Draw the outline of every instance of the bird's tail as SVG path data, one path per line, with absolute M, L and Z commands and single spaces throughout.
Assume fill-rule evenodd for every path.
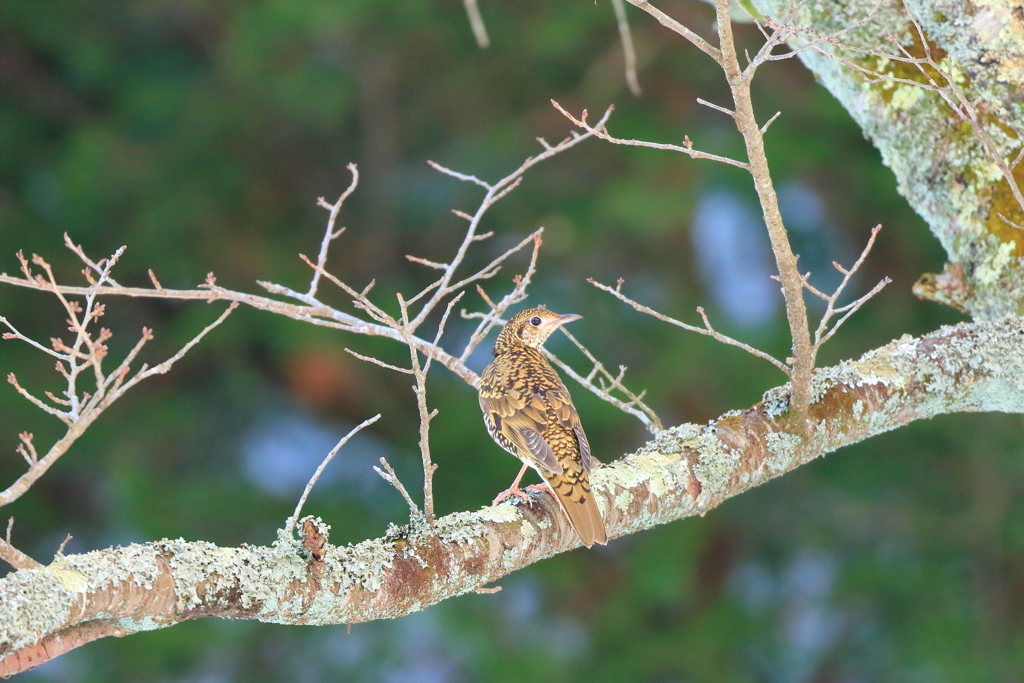
M 591 490 L 588 476 L 585 471 L 572 472 L 566 471 L 560 474 L 542 473 L 543 477 L 553 492 L 585 546 L 590 547 L 595 543 L 607 544 L 607 536 L 604 521 L 601 516 L 595 497 Z

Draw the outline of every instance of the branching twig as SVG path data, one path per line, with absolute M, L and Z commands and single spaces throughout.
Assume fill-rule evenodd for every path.
M 745 169 L 749 169 L 749 165 L 745 162 L 718 155 L 703 152 L 693 149 L 693 145 L 688 136 L 684 136 L 684 145 L 682 146 L 629 139 L 622 139 L 611 136 L 605 127 L 604 123 L 613 108 L 610 107 L 600 122 L 594 126 L 587 123 L 588 113 L 585 109 L 579 119 L 570 114 L 555 100 L 551 100 L 553 106 L 572 122 L 589 133 L 599 138 L 618 145 L 634 146 L 679 152 L 696 159 L 705 159 L 719 162 Z
M 293 513 L 287 520 L 284 529 L 286 533 L 290 538 L 308 496 L 320 477 L 325 468 L 343 446 L 356 434 L 364 428 L 376 422 L 382 416 L 378 414 L 366 420 L 348 432 L 336 445 L 324 459 L 307 484 L 297 504 Z
M 318 205 L 328 210 L 330 214 L 324 236 L 322 240 L 317 263 L 318 267 L 315 271 L 307 293 L 308 297 L 315 297 L 321 273 L 325 266 L 330 243 L 344 232 L 345 227 L 335 231 L 334 227 L 338 213 L 345 201 L 354 191 L 358 184 L 359 176 L 357 164 L 351 163 L 346 166 L 353 176 L 350 185 L 333 205 L 326 202 L 323 197 L 318 197 Z
M 539 228 L 532 236 L 534 245 L 529 265 L 525 273 L 514 278 L 514 289 L 496 304 L 490 299 L 480 285 L 476 286 L 477 291 L 488 305 L 489 312 L 484 314 L 459 358 L 460 362 L 465 362 L 473 352 L 477 346 L 489 333 L 496 325 L 501 324 L 501 318 L 510 307 L 523 301 L 526 297 L 526 290 L 529 285 L 536 270 L 536 265 L 540 247 L 542 243 L 541 239 L 543 228 Z M 469 318 L 466 312 L 462 310 L 462 317 Z
M 688 28 L 652 5 L 646 0 L 628 0 L 629 3 L 649 14 L 665 27 L 670 29 L 690 42 L 699 49 L 717 62 L 722 58 L 720 50 Z
M 13 373 L 8 374 L 8 380 L 20 394 L 44 411 L 62 420 L 68 427 L 66 434 L 53 445 L 44 457 L 39 457 L 30 434 L 22 432 L 17 450 L 29 464 L 28 470 L 4 491 L 0 492 L 0 506 L 8 504 L 23 495 L 67 450 L 102 412 L 134 385 L 152 375 L 165 373 L 211 330 L 222 322 L 238 303 L 232 303 L 230 307 L 172 357 L 151 368 L 144 365 L 129 379 L 130 367 L 146 342 L 153 338 L 151 331 L 145 327 L 139 341 L 114 370 L 108 373 L 103 371 L 102 362 L 107 354 L 106 342 L 113 336 L 109 330 L 101 329 L 95 334 L 89 327 L 104 314 L 104 306 L 96 300 L 105 288 L 118 287 L 109 272 L 123 251 L 124 246 L 110 258 L 94 263 L 66 235 L 66 244 L 88 267 L 84 272 L 91 286 L 77 289 L 85 296 L 85 306 L 67 298 L 67 288 L 60 286 L 49 264 L 39 256 L 33 256 L 32 263 L 45 270 L 46 278 L 32 273 L 28 262 L 19 251 L 18 255 L 27 284 L 55 295 L 67 313 L 69 330 L 76 335 L 70 346 L 60 339 L 51 340 L 52 350 L 24 336 L 6 319 L 0 319 L 11 331 L 3 335 L 5 339 L 18 339 L 57 358 L 57 369 L 68 383 L 62 399 L 47 392 L 48 398 L 59 407 L 49 405 L 22 387 Z M 91 367 L 95 385 L 91 393 L 79 392 L 78 381 L 82 373 Z
M 884 278 L 865 295 L 852 303 L 838 308 L 835 305 L 854 273 L 858 271 L 874 245 L 877 235 L 881 229 L 882 225 L 878 225 L 872 229 L 868 242 L 859 257 L 851 268 L 847 270 L 837 263 L 833 262 L 834 267 L 843 275 L 842 280 L 835 290 L 832 295 L 826 296 L 814 289 L 805 281 L 805 286 L 818 296 L 826 301 L 827 307 L 823 314 L 815 333 L 814 349 L 816 353 L 824 343 L 828 341 L 844 322 L 864 304 L 891 281 L 888 277 Z M 835 315 L 845 313 L 829 330 L 828 324 Z
M 624 280 L 619 280 L 617 287 L 613 288 L 588 277 L 588 282 L 600 289 L 609 293 L 638 311 L 687 330 L 711 337 L 722 343 L 737 347 L 757 357 L 769 361 L 789 377 L 792 373 L 792 368 L 769 354 L 714 330 L 703 308 L 699 307 L 695 310 L 701 315 L 705 327 L 693 326 L 661 313 L 628 297 L 621 292 L 621 286 Z

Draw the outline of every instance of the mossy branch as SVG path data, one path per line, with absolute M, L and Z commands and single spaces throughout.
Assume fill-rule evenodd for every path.
M 291 624 L 340 624 L 399 617 L 479 588 L 525 566 L 579 546 L 579 540 L 550 496 L 537 494 L 528 507 L 506 504 L 441 517 L 432 528 L 391 527 L 384 537 L 342 547 L 329 544 L 327 524 L 309 517 L 303 523 L 304 542 L 282 532 L 273 546 L 225 548 L 201 541 L 165 540 L 66 556 L 41 569 L 20 569 L 0 581 L 0 676 L 20 672 L 97 638 L 167 627 L 188 619 L 213 616 Z M 815 427 L 806 438 L 791 405 L 789 384 L 769 391 L 758 405 L 726 414 L 707 425 L 683 424 L 664 431 L 637 452 L 593 472 L 592 483 L 612 538 L 711 510 L 725 500 L 842 447 L 919 420 L 961 411 L 1024 412 L 1024 318 L 1012 315 L 993 322 L 964 323 L 918 338 L 904 337 L 851 361 L 815 372 L 809 416 Z

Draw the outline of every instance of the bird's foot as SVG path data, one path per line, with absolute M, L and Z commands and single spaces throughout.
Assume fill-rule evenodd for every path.
M 524 491 L 514 484 L 513 486 L 499 494 L 492 502 L 492 505 L 497 505 L 505 500 L 512 497 L 516 497 L 520 498 L 529 504 L 529 494 Z

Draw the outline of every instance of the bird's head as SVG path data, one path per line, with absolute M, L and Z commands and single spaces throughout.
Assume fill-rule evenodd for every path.
M 560 315 L 540 306 L 521 311 L 511 318 L 501 331 L 495 344 L 495 353 L 502 348 L 514 345 L 523 345 L 540 350 L 548 337 L 560 326 L 583 317 L 576 314 L 568 314 Z

